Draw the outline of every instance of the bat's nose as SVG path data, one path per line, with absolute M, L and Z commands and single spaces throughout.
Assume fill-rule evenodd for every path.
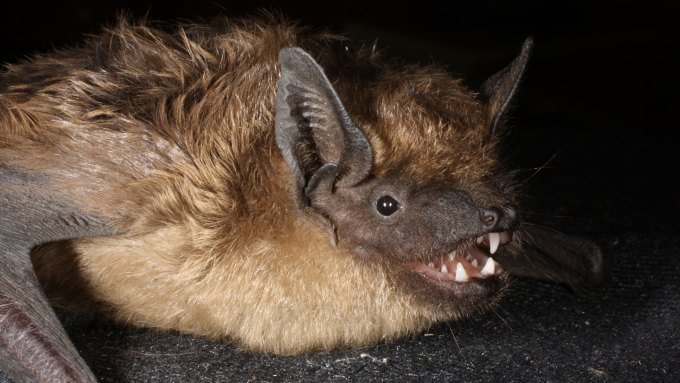
M 511 229 L 515 225 L 517 218 L 517 213 L 515 208 L 511 206 L 507 206 L 502 208 L 494 207 L 486 209 L 482 209 L 481 216 L 482 223 L 487 231 L 494 231 Z

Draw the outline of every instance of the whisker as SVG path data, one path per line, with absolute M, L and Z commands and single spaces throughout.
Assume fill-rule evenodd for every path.
M 564 233 L 552 227 L 548 227 L 543 225 L 529 222 L 524 222 L 525 225 L 528 225 L 542 228 L 543 229 L 547 230 L 560 234 L 565 235 Z M 528 233 L 524 233 L 527 234 L 529 234 L 529 236 L 532 236 Z
M 574 216 L 568 215 L 560 215 L 544 213 L 540 213 L 527 211 L 523 211 L 525 212 L 522 212 L 522 216 L 536 216 L 545 217 L 564 218 L 574 218 Z
M 454 342 L 462 359 L 465 364 L 469 364 L 471 367 L 475 367 L 474 363 L 473 363 L 467 359 L 463 353 L 456 336 L 455 335 L 449 323 L 447 322 L 446 324 L 454 340 Z
M 527 178 L 522 182 L 526 183 L 531 179 L 537 174 L 544 169 L 548 168 L 547 165 L 554 160 L 557 156 L 563 152 L 566 148 L 563 148 L 558 151 L 551 157 L 542 165 L 534 169 L 537 169 Z
M 491 308 L 492 312 L 500 319 L 509 330 L 513 330 L 512 326 L 497 312 L 495 308 Z

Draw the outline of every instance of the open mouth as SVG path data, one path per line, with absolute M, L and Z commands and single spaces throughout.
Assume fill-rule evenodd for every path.
M 460 284 L 470 283 L 476 280 L 481 280 L 495 276 L 503 272 L 501 265 L 492 258 L 493 254 L 502 246 L 512 241 L 512 233 L 508 231 L 488 233 L 466 242 L 450 253 L 428 263 L 414 262 L 407 263 L 406 266 L 434 281 L 459 283 Z

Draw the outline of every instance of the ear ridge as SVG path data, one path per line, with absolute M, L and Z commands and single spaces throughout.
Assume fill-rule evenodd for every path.
M 484 82 L 480 89 L 481 96 L 488 101 L 488 107 L 491 124 L 491 135 L 495 134 L 502 123 L 510 107 L 512 100 L 516 93 L 524 73 L 533 48 L 534 43 L 533 38 L 529 37 L 524 40 L 520 54 L 506 67 L 492 76 Z
M 334 182 L 338 174 L 338 170 L 336 164 L 323 164 L 310 178 L 305 188 L 305 196 L 313 200 L 318 195 L 327 196 L 331 194 Z
M 334 224 L 328 216 L 324 214 L 323 209 L 319 209 L 318 206 L 327 206 L 332 198 L 332 191 L 338 172 L 337 165 L 327 163 L 320 167 L 310 178 L 304 191 L 305 197 L 309 203 L 305 210 L 310 217 L 321 227 L 325 229 L 330 239 L 333 246 L 337 246 L 337 235 Z M 310 202 L 314 200 L 314 205 Z
M 286 161 L 297 179 L 298 188 L 303 190 L 310 174 L 314 173 L 317 169 L 305 169 L 297 155 L 296 150 L 301 139 L 312 139 L 322 164 L 337 164 L 339 171 L 338 187 L 350 187 L 361 181 L 369 174 L 372 164 L 372 152 L 368 140 L 361 130 L 351 119 L 338 95 L 319 64 L 306 52 L 299 47 L 283 48 L 278 55 L 281 68 L 281 78 L 277 87 L 276 104 L 276 141 Z

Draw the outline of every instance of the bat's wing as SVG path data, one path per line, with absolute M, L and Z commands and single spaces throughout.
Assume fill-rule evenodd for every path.
M 145 141 L 144 133 L 136 134 L 114 129 L 98 129 L 95 124 L 64 127 L 64 123 L 47 114 L 30 114 L 17 108 L 3 108 L 0 103 L 0 368 L 16 381 L 95 381 L 94 377 L 71 343 L 42 291 L 36 278 L 30 258 L 30 251 L 34 246 L 51 241 L 89 236 L 108 235 L 120 232 L 119 221 L 133 210 L 125 204 L 131 200 L 127 193 L 134 181 L 143 177 L 140 172 L 152 162 L 142 157 L 149 152 L 139 145 Z
M 597 284 L 602 279 L 603 269 L 603 259 L 601 250 L 596 244 L 587 239 L 566 235 L 551 229 L 536 225 L 524 224 L 522 232 L 523 251 L 519 254 L 500 251 L 495 257 L 502 265 L 505 270 L 514 275 L 544 280 L 566 284 L 576 291 L 585 291 Z
M 31 264 L 29 253 L 33 246 L 48 241 L 108 233 L 107 218 L 89 212 L 67 191 L 59 191 L 53 183 L 54 176 L 48 171 L 30 171 L 13 166 L 10 159 L 11 149 L 0 147 L 0 368 L 17 382 L 32 381 L 77 381 L 87 382 L 96 380 L 70 341 L 40 288 Z

